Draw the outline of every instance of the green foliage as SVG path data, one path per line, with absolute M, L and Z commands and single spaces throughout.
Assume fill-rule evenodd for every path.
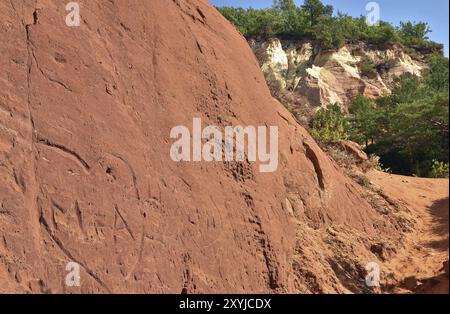
M 217 9 L 240 30 L 242 34 L 248 38 L 261 37 L 266 38 L 276 36 L 281 37 L 317 40 L 323 49 L 335 49 L 346 43 L 352 43 L 360 41 L 377 44 L 390 43 L 401 43 L 419 49 L 425 49 L 431 51 L 441 51 L 443 46 L 428 40 L 427 36 L 431 31 L 426 23 L 421 22 L 417 23 L 406 22 L 397 27 L 385 22 L 380 22 L 378 26 L 368 26 L 364 16 L 355 18 L 339 12 L 333 17 L 333 6 L 325 5 L 319 0 L 304 0 L 303 6 L 297 7 L 293 0 L 274 0 L 273 8 L 256 10 L 252 8 L 247 9 L 228 7 L 221 7 Z
M 433 55 L 428 60 L 430 64 L 429 73 L 425 78 L 425 84 L 430 87 L 435 91 L 439 93 L 444 93 L 448 92 L 449 86 L 449 60 L 439 55 Z
M 273 7 L 284 11 L 288 11 L 295 10 L 296 8 L 296 6 L 294 0 L 274 0 L 273 3 Z
M 428 39 L 427 35 L 432 32 L 430 28 L 429 28 L 427 23 L 421 22 L 414 24 L 410 22 L 401 22 L 400 24 L 399 33 L 401 37 L 403 42 L 408 45 L 420 45 L 424 43 Z
M 311 133 L 318 141 L 327 143 L 334 142 L 344 139 L 350 139 L 363 145 L 368 154 L 379 156 L 376 163 L 395 173 L 420 176 L 441 177 L 448 177 L 449 149 L 449 98 L 448 59 L 437 55 L 430 58 L 429 70 L 422 78 L 411 75 L 403 75 L 397 79 L 391 95 L 379 98 L 375 101 L 364 96 L 358 96 L 352 102 L 349 108 L 349 115 L 345 116 L 337 104 L 330 105 L 327 110 L 321 109 L 311 121 Z
M 367 58 L 363 58 L 358 65 L 358 67 L 363 76 L 371 77 L 377 74 L 376 64 L 370 59 L 366 57 Z
M 338 31 L 337 24 L 337 19 L 327 16 L 321 16 L 317 18 L 318 23 L 312 27 L 312 32 L 314 39 L 320 43 L 321 48 L 326 49 L 331 49 L 338 48 L 345 44 L 345 38 L 343 33 Z
M 319 0 L 305 0 L 303 6 L 302 4 L 301 8 L 306 11 L 309 17 L 309 23 L 310 27 L 313 27 L 318 24 L 320 18 L 325 17 L 331 17 L 333 12 L 333 7 L 329 5 L 326 6 L 322 4 L 323 3 Z
M 356 142 L 363 144 L 367 147 L 371 141 L 373 143 L 375 138 L 378 134 L 378 128 L 382 122 L 380 114 L 374 107 L 372 100 L 364 96 L 357 96 L 353 101 L 349 108 L 349 112 L 353 115 L 348 118 L 349 121 L 350 139 Z
M 440 162 L 436 160 L 433 160 L 433 163 L 431 171 L 429 176 L 433 178 L 449 178 L 449 163 Z
M 342 112 L 340 106 L 337 104 L 331 104 L 325 109 L 320 109 L 312 120 L 311 123 L 311 134 L 319 141 L 325 143 L 332 143 L 347 138 L 347 122 L 345 116 Z
M 409 175 L 426 176 L 430 175 L 435 160 L 448 164 L 449 146 L 449 106 L 448 93 L 449 89 L 448 72 L 448 59 L 435 55 L 431 60 L 430 68 L 427 74 L 422 78 L 411 75 L 404 75 L 398 78 L 394 89 L 391 95 L 377 99 L 375 103 L 364 97 L 357 97 L 353 102 L 350 108 L 349 127 L 350 139 L 365 145 L 368 153 L 373 153 L 381 157 L 382 163 L 397 173 Z

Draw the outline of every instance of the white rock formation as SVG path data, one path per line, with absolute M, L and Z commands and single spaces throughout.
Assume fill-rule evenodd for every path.
M 390 93 L 395 77 L 405 73 L 409 73 L 420 76 L 425 67 L 423 63 L 414 60 L 399 47 L 382 48 L 372 47 L 362 44 L 345 46 L 336 51 L 320 51 L 312 42 L 298 41 L 281 41 L 277 39 L 262 42 L 252 41 L 250 43 L 260 63 L 262 70 L 275 97 L 282 92 L 283 95 L 290 94 L 290 98 L 295 100 L 293 106 L 324 107 L 331 103 L 339 103 L 346 111 L 352 99 L 361 94 L 374 98 Z M 363 70 L 361 66 L 365 61 L 373 65 L 372 71 Z

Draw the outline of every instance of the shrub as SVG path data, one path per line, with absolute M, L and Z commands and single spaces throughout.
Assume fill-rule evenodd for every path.
M 378 156 L 374 154 L 371 154 L 369 158 L 373 168 L 376 170 L 384 172 L 391 173 L 391 169 L 387 168 L 384 168 L 383 164 L 381 162 L 381 158 Z
M 372 77 L 376 75 L 377 73 L 377 68 L 375 63 L 370 59 L 366 57 L 367 58 L 363 58 L 358 65 L 358 67 L 360 71 L 363 76 Z
M 354 179 L 355 179 L 357 183 L 363 187 L 368 188 L 371 186 L 371 182 L 370 179 L 366 176 L 361 174 L 357 174 L 359 175 L 356 175 Z
M 395 173 L 420 176 L 441 176 L 449 159 L 449 102 L 448 59 L 438 56 L 430 58 L 429 70 L 421 77 L 410 75 L 403 75 L 397 79 L 391 95 L 379 98 L 374 102 L 362 96 L 357 97 L 350 106 L 349 129 L 350 139 L 365 145 L 366 154 L 375 154 L 381 157 L 381 162 Z M 438 164 L 433 161 L 438 160 L 444 164 Z
M 433 165 L 429 176 L 433 178 L 449 178 L 449 163 L 440 162 L 436 160 L 433 160 Z
M 398 28 L 389 23 L 381 21 L 378 26 L 368 26 L 364 16 L 356 18 L 339 12 L 333 17 L 333 6 L 325 5 L 319 0 L 305 0 L 302 6 L 298 7 L 293 0 L 275 0 L 273 8 L 265 9 L 248 9 L 228 7 L 218 7 L 219 11 L 238 28 L 241 33 L 248 38 L 277 36 L 282 37 L 292 37 L 317 40 L 324 49 L 336 48 L 347 42 L 351 43 L 361 41 L 377 44 L 390 43 L 399 43 L 419 49 L 431 51 L 442 51 L 443 46 L 429 40 L 427 34 L 431 31 L 427 24 L 422 22 L 416 23 L 402 22 Z
M 325 109 L 320 109 L 313 118 L 311 122 L 311 132 L 312 136 L 320 142 L 327 143 L 333 143 L 343 139 L 347 139 L 348 136 L 347 131 L 347 122 L 345 116 L 342 112 L 340 106 L 337 104 L 331 104 Z

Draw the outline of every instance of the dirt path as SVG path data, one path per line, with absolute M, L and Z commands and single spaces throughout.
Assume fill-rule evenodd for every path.
M 414 292 L 419 293 L 448 293 L 449 289 L 448 282 L 448 271 L 446 277 L 443 265 L 449 258 L 449 180 L 416 178 L 392 175 L 375 171 L 370 173 L 368 177 L 375 186 L 382 189 L 386 195 L 409 208 L 417 221 L 415 231 L 406 237 L 404 248 L 392 259 L 383 266 L 384 269 L 395 274 L 395 281 L 399 284 L 393 291 L 400 293 Z

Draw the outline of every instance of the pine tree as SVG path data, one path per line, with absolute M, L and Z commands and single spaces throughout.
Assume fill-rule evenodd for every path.
M 330 5 L 325 5 L 319 0 L 305 0 L 303 5 L 301 7 L 309 13 L 310 21 L 310 26 L 312 27 L 316 25 L 318 20 L 321 16 L 332 16 L 333 11 L 333 7 Z

